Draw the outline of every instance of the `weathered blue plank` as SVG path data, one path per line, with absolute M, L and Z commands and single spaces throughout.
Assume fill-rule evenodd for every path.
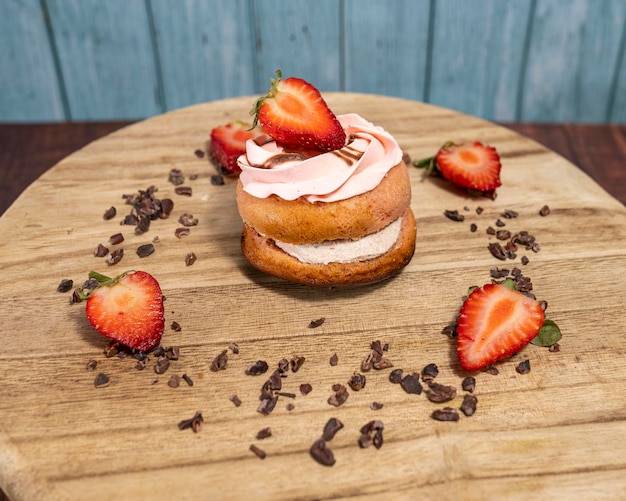
M 533 21 L 520 119 L 527 121 L 569 121 L 604 122 L 609 114 L 608 106 L 611 100 L 611 86 L 617 65 L 620 42 L 626 18 L 626 5 L 623 0 L 538 0 Z
M 522 67 L 525 36 L 530 4 L 529 0 L 472 0 L 439 0 L 435 5 L 430 78 L 427 91 L 428 100 L 434 104 L 490 119 L 505 120 L 514 120 Z
M 52 52 L 48 37 L 43 13 L 39 0 L 4 1 L 0 5 L 0 121 L 56 121 L 65 119 L 62 98 L 62 90 L 56 74 Z
M 75 0 L 0 0 L 0 121 L 38 121 L 73 119 L 137 119 L 194 103 L 238 95 L 265 92 L 276 69 L 309 80 L 321 89 L 379 93 L 426 101 L 493 120 L 626 122 L 626 0 L 398 0 L 387 2 L 372 0 Z M 42 8 L 50 14 L 48 26 Z
M 430 0 L 399 0 L 391 2 L 381 2 L 377 0 L 346 0 L 344 16 L 345 50 L 345 91 L 361 92 L 390 95 L 418 100 L 425 99 L 425 84 L 427 73 Z
M 121 0 L 48 0 L 49 11 L 61 69 L 67 90 L 71 119 L 134 119 L 154 115 L 163 111 L 159 88 L 149 20 L 144 2 Z
M 196 103 L 228 97 L 255 93 L 255 39 L 251 29 L 252 23 L 248 0 L 215 0 L 208 2 L 201 0 L 186 0 L 174 2 L 170 0 L 151 0 L 155 31 L 162 76 L 164 101 L 166 109 L 173 109 Z
M 340 67 L 341 60 L 340 29 L 340 3 L 335 0 L 258 0 L 253 2 L 257 36 L 259 86 L 256 92 L 265 92 L 276 69 L 281 69 L 284 76 L 296 76 L 312 82 L 321 90 L 341 90 Z
M 621 56 L 618 61 L 618 65 L 615 76 L 615 83 L 613 87 L 608 118 L 607 122 L 626 123 L 626 24 L 625 22 L 620 49 L 621 51 Z

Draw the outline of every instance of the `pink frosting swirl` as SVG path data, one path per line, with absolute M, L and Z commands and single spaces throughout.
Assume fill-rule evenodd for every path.
M 349 198 L 374 189 L 388 172 L 402 160 L 402 151 L 393 137 L 381 127 L 372 124 L 356 114 L 345 114 L 337 117 L 345 131 L 348 141 L 344 148 L 307 158 L 300 155 L 287 153 L 272 140 L 260 145 L 254 140 L 248 140 L 246 144 L 246 154 L 240 156 L 238 163 L 241 169 L 240 179 L 245 191 L 258 198 L 265 198 L 274 194 L 286 200 L 294 200 L 302 197 L 311 202 L 332 202 Z

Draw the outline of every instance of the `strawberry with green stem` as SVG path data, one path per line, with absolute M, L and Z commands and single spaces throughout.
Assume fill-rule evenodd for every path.
M 158 282 L 152 275 L 143 271 L 128 271 L 113 279 L 95 272 L 90 272 L 89 277 L 95 286 L 79 290 L 80 299 L 86 300 L 86 315 L 90 324 L 103 335 L 139 352 L 146 352 L 158 345 L 164 331 L 164 308 L 162 291 Z
M 495 148 L 485 145 L 477 141 L 468 143 L 458 144 L 451 142 L 444 143 L 435 156 L 414 162 L 415 167 L 426 169 L 429 175 L 439 174 L 445 179 L 458 186 L 477 193 L 493 196 L 495 189 L 501 185 L 500 175 L 501 167 L 500 157 Z
M 271 86 L 266 95 L 258 99 L 250 113 L 254 118 L 254 125 L 260 123 L 266 133 L 272 137 L 277 143 L 286 148 L 291 148 L 322 151 L 331 151 L 340 149 L 345 145 L 346 135 L 337 118 L 327 105 L 320 93 L 313 85 L 302 79 L 293 77 L 283 79 L 280 70 L 276 70 L 276 79 L 271 79 Z
M 457 352 L 462 368 L 469 371 L 479 371 L 518 352 L 533 340 L 544 326 L 545 314 L 539 302 L 517 290 L 512 279 L 507 279 L 501 284 L 490 283 L 473 289 L 465 301 L 458 316 L 457 335 Z

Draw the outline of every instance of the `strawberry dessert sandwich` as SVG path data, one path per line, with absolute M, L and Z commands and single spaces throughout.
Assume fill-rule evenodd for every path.
M 390 277 L 408 264 L 414 254 L 416 234 L 415 219 L 410 207 L 412 189 L 401 149 L 389 133 L 356 114 L 334 115 L 315 87 L 300 78 L 282 79 L 278 72 L 267 95 L 258 100 L 252 112 L 265 133 L 246 142 L 246 153 L 239 157 L 238 164 L 241 171 L 237 186 L 237 205 L 244 224 L 242 239 L 243 254 L 254 267 L 271 275 L 301 284 L 327 286 L 374 283 Z

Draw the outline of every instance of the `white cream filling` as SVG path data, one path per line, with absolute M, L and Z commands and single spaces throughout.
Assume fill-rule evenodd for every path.
M 375 258 L 389 251 L 399 238 L 402 221 L 401 216 L 383 229 L 357 240 L 336 240 L 313 244 L 291 244 L 275 240 L 275 244 L 286 253 L 304 263 L 317 264 L 328 264 L 332 262 L 345 263 L 356 261 L 363 261 Z

